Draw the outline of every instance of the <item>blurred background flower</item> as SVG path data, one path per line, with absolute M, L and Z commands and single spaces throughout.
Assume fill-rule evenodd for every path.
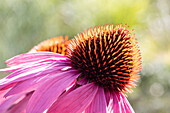
M 0 69 L 5 67 L 4 61 L 7 59 L 19 54 L 27 52 L 34 46 L 40 42 L 49 38 L 62 35 L 68 35 L 71 39 L 78 33 L 92 26 L 104 24 L 119 24 L 121 23 L 129 25 L 131 29 L 135 29 L 134 33 L 135 33 L 139 43 L 142 55 L 143 66 L 142 71 L 141 79 L 137 88 L 133 89 L 134 93 L 128 94 L 128 99 L 136 112 L 137 113 L 169 113 L 170 111 L 170 41 L 170 1 L 168 0 L 99 0 L 49 0 L 1 0 L 0 7 L 0 57 L 1 55 L 0 64 Z M 1 73 L 1 78 L 6 75 Z

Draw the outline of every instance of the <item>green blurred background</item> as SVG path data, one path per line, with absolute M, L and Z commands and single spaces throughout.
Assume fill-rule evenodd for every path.
M 141 79 L 139 82 L 137 87 L 132 94 L 127 93 L 128 99 L 136 112 L 137 113 L 170 113 L 170 36 L 170 0 L 1 0 L 0 5 L 0 68 L 5 68 L 5 63 L 4 65 L 5 60 L 19 54 L 24 53 L 30 50 L 33 46 L 46 39 L 62 35 L 67 35 L 72 38 L 79 33 L 84 30 L 90 27 L 103 24 L 121 24 L 119 23 L 127 24 L 131 29 L 135 29 L 134 33 L 135 33 L 139 43 L 142 55 L 142 66 Z M 5 76 L 5 74 L 1 74 L 1 77 Z

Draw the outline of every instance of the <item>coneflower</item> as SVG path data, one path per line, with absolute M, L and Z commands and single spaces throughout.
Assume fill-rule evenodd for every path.
M 141 67 L 141 57 L 138 46 L 134 37 L 131 33 L 126 26 L 118 25 L 113 28 L 113 25 L 105 25 L 107 26 L 96 27 L 93 29 L 91 28 L 83 32 L 74 39 L 69 41 L 67 49 L 66 56 L 55 53 L 50 52 L 46 52 L 28 53 L 17 56 L 7 61 L 8 65 L 12 67 L 0 71 L 2 72 L 15 71 L 0 81 L 0 89 L 3 90 L 3 89 L 8 90 L 4 97 L 12 95 L 17 95 L 23 93 L 27 93 L 33 91 L 26 107 L 26 113 L 41 113 L 45 111 L 48 113 L 106 113 L 130 113 L 134 112 L 131 106 L 123 93 L 127 91 L 131 92 L 131 87 L 135 87 L 135 82 L 139 79 L 139 75 Z M 22 91 L 18 90 L 18 85 L 22 87 Z

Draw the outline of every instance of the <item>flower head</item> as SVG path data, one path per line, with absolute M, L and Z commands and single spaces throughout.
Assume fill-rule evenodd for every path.
M 4 90 L 4 97 L 15 97 L 17 94 L 22 96 L 29 93 L 29 96 L 24 96 L 29 98 L 25 99 L 27 104 L 23 107 L 27 113 L 39 113 L 43 112 L 52 113 L 98 113 L 130 113 L 134 112 L 128 101 L 124 95 L 123 96 L 123 91 L 131 91 L 130 88 L 135 86 L 134 84 L 138 79 L 140 70 L 141 60 L 140 62 L 141 57 L 139 51 L 137 43 L 135 42 L 134 35 L 131 35 L 131 31 L 121 25 L 115 26 L 113 29 L 113 25 L 107 25 L 88 30 L 84 32 L 79 35 L 62 47 L 66 48 L 67 51 L 64 52 L 65 56 L 57 53 L 47 52 L 42 52 L 28 53 L 20 55 L 8 60 L 7 61 L 9 68 L 0 70 L 2 72 L 6 72 L 13 71 L 13 73 L 4 78 L 0 82 L 0 91 Z M 0 109 L 2 108 L 0 105 Z
M 76 37 L 76 41 L 74 39 L 70 45 L 69 52 L 68 56 L 69 56 L 73 65 L 76 69 L 80 69 L 82 71 L 82 75 L 81 76 L 86 78 L 89 82 L 93 82 L 105 88 L 109 88 L 110 90 L 125 91 L 131 91 L 130 87 L 134 87 L 135 86 L 134 82 L 136 82 L 139 78 L 138 73 L 139 75 L 140 69 L 141 59 L 137 43 L 136 44 L 135 39 L 133 39 L 134 35 L 131 35 L 131 32 L 127 29 L 121 25 L 114 28 L 113 29 L 113 25 L 107 25 L 106 27 L 104 26 L 88 30 L 82 33 Z

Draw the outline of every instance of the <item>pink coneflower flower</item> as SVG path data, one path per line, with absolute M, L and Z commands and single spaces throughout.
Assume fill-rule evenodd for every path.
M 131 31 L 121 25 L 115 26 L 113 29 L 113 25 L 107 25 L 88 30 L 75 37 L 76 39 L 69 42 L 65 56 L 60 54 L 49 52 L 44 52 L 28 53 L 16 56 L 11 59 L 7 60 L 9 68 L 0 70 L 3 72 L 8 72 L 13 71 L 13 73 L 4 78 L 0 82 L 0 90 L 4 92 L 4 97 L 11 97 L 20 96 L 16 99 L 25 98 L 25 103 L 27 103 L 23 108 L 25 107 L 27 113 L 41 113 L 45 112 L 50 113 L 115 113 L 132 113 L 134 112 L 131 106 L 125 96 L 124 91 L 132 92 L 130 88 L 135 86 L 134 82 L 138 81 L 141 64 L 141 55 L 140 55 L 137 43 L 135 42 L 134 35 L 131 35 Z M 30 95 L 28 96 L 21 97 L 26 94 Z M 11 107 L 8 111 L 12 109 Z

